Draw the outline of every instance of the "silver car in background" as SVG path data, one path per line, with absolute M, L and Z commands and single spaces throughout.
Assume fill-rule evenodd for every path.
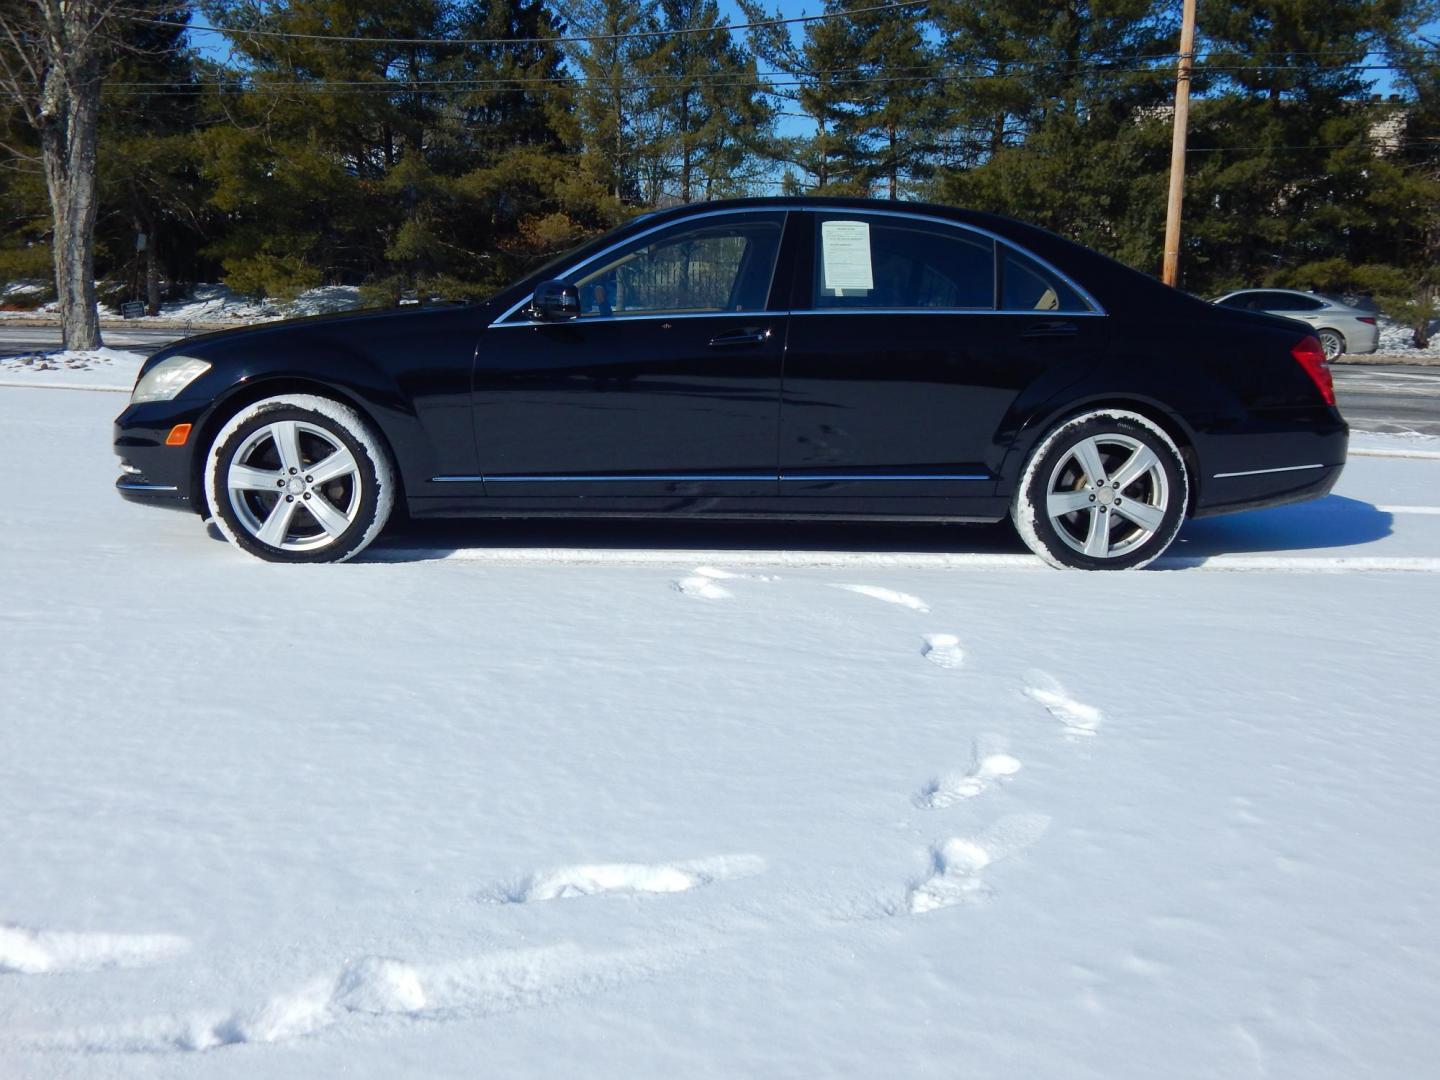
M 1332 361 L 1345 353 L 1366 354 L 1375 352 L 1378 346 L 1379 332 L 1376 314 L 1319 294 L 1285 289 L 1247 289 L 1233 292 L 1220 297 L 1213 302 L 1226 307 L 1269 313 L 1305 322 L 1315 329 L 1327 359 Z

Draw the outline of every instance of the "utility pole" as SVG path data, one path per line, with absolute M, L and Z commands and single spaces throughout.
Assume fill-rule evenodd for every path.
M 1194 54 L 1196 0 L 1183 0 L 1181 35 L 1174 108 L 1172 151 L 1162 275 L 1163 282 L 1173 287 L 1177 285 L 1180 248 L 1181 218 L 1184 185 L 1190 85 Z

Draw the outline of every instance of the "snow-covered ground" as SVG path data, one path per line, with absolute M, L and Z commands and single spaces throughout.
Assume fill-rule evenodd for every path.
M 195 323 L 256 322 L 349 310 L 360 306 L 360 292 L 356 286 L 323 286 L 305 291 L 293 300 L 285 301 L 274 298 L 256 300 L 234 294 L 223 284 L 199 284 L 194 287 L 191 297 L 163 302 L 158 318 L 168 322 Z M 31 319 L 37 316 L 58 315 L 58 302 L 52 301 L 32 311 L 0 311 L 0 318 Z M 33 294 L 41 287 L 33 282 L 17 282 L 0 289 L 0 304 L 6 297 Z M 121 317 L 106 308 L 101 310 L 103 321 L 118 321 Z M 141 319 L 132 324 L 145 325 L 149 320 Z
M 1437 847 L 1440 669 L 1440 455 L 1414 441 L 1367 438 L 1330 499 L 1189 525 L 1169 571 L 1093 576 L 1040 570 L 1005 529 L 837 529 L 499 524 L 416 528 L 344 567 L 278 567 L 243 558 L 189 516 L 133 506 L 115 497 L 109 437 L 119 395 L 0 387 L 0 456 L 9 463 L 0 522 L 0 1077 L 26 1077 L 633 1077 L 1410 1078 L 1430 1075 L 1440 1047 Z
M 1380 334 L 1376 355 L 1413 360 L 1423 360 L 1440 363 L 1440 321 L 1432 324 L 1429 346 L 1423 350 L 1414 346 L 1414 333 L 1411 327 L 1399 324 L 1381 315 L 1379 319 Z
M 48 389 L 72 388 L 129 392 L 133 388 L 140 368 L 146 358 L 146 354 L 111 348 L 102 348 L 97 350 L 60 350 L 0 358 L 0 386 L 34 387 Z

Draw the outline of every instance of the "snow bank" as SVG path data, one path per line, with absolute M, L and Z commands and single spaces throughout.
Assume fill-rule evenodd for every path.
M 1390 355 L 1412 359 L 1422 358 L 1440 362 L 1440 320 L 1431 327 L 1431 338 L 1429 346 L 1425 349 L 1417 349 L 1413 343 L 1413 328 L 1397 323 L 1388 317 L 1379 316 L 1379 332 L 1378 355 Z
M 191 297 L 163 302 L 157 319 L 174 322 L 255 322 L 351 310 L 360 306 L 360 289 L 355 286 L 324 286 L 306 291 L 290 302 L 272 298 L 257 300 L 235 295 L 224 284 L 200 284 L 193 287 Z M 58 314 L 58 302 L 51 301 L 32 311 L 0 311 L 0 318 L 20 318 Z M 42 289 L 32 282 L 17 282 L 7 285 L 0 296 L 32 294 Z M 124 321 L 115 313 L 102 307 L 101 320 L 106 323 Z M 129 325 L 144 326 L 148 319 L 131 320 Z
M 72 388 L 129 392 L 133 388 L 140 368 L 146 358 L 144 354 L 109 348 L 45 352 L 22 356 L 0 357 L 0 385 L 17 386 Z
M 5 283 L 0 289 L 0 304 L 8 299 L 32 296 L 45 292 L 50 286 L 45 282 L 37 279 L 25 279 Z

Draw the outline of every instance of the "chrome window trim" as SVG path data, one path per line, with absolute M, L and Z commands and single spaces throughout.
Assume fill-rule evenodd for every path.
M 667 321 L 704 318 L 747 318 L 753 320 L 786 316 L 790 311 L 770 311 L 761 309 L 741 312 L 718 311 L 712 312 L 689 312 L 669 314 L 633 314 L 591 318 L 582 317 L 561 322 L 545 322 L 536 320 L 491 324 L 490 329 L 500 329 L 516 327 L 560 326 L 580 323 L 591 326 L 619 322 L 650 320 Z
M 570 267 L 553 275 L 553 280 L 562 280 L 582 270 L 620 248 L 645 237 L 678 225 L 707 218 L 751 213 L 786 214 L 796 209 L 788 206 L 771 206 L 767 207 L 750 207 L 708 211 L 685 216 L 679 219 L 660 223 L 624 238 Z M 532 297 L 524 297 L 496 319 L 489 326 L 494 327 L 502 323 L 527 303 Z M 530 321 L 506 325 L 557 325 L 536 321 Z M 628 316 L 611 316 L 602 321 L 611 321 Z M 628 318 L 655 318 L 661 315 L 645 315 Z M 772 267 L 771 283 L 772 287 L 776 267 Z M 758 314 L 762 312 L 732 313 L 735 314 Z M 592 322 L 598 322 L 603 320 L 595 318 Z M 777 264 L 779 251 L 777 246 Z
M 866 215 L 898 218 L 937 224 L 983 236 L 1029 259 L 1057 277 L 1093 309 L 1087 312 L 1045 311 L 1031 310 L 900 308 L 878 309 L 808 309 L 784 312 L 753 311 L 715 314 L 740 315 L 831 314 L 838 310 L 854 313 L 873 311 L 877 313 L 908 313 L 928 311 L 961 312 L 972 314 L 1040 314 L 1054 317 L 1092 315 L 1105 316 L 1107 312 L 1091 293 L 1046 260 L 1012 240 L 985 228 L 926 213 L 885 209 L 835 207 L 801 204 L 790 206 L 746 207 L 700 212 L 674 221 L 664 222 L 618 241 L 582 261 L 555 274 L 553 279 L 565 279 L 629 243 L 680 224 L 714 217 L 756 213 L 788 213 L 804 212 L 822 214 L 852 212 L 855 216 Z M 524 297 L 491 322 L 490 327 L 560 325 L 532 320 L 512 323 L 505 322 L 532 298 Z M 646 314 L 593 319 L 592 323 L 645 319 L 669 319 L 702 316 L 698 315 L 680 315 Z
M 1214 479 L 1243 477 L 1297 471 L 1303 471 L 1326 468 L 1320 463 L 1300 465 L 1212 474 Z

